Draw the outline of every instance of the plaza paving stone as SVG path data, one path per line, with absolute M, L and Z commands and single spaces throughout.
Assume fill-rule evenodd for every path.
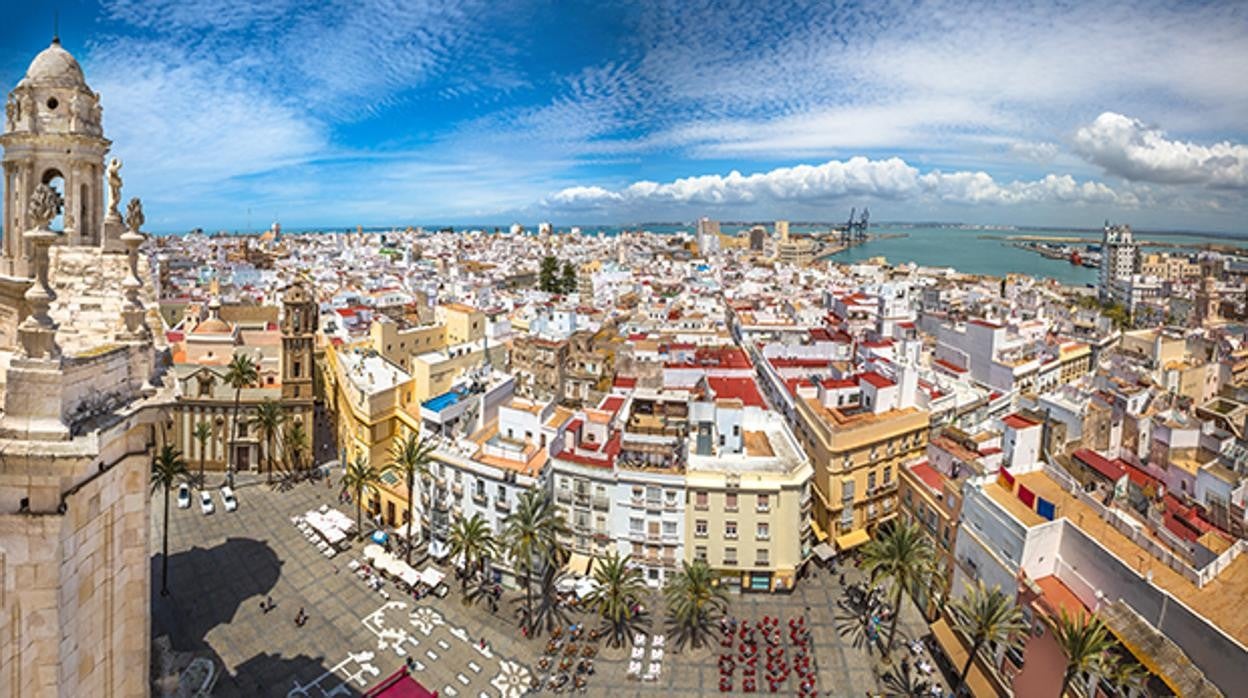
M 291 517 L 327 503 L 354 517 L 354 508 L 338 505 L 335 492 L 322 483 L 306 482 L 282 489 L 239 478 L 237 512 L 225 513 L 214 490 L 217 512 L 204 516 L 196 503 L 188 510 L 170 509 L 169 597 L 159 596 L 161 519 L 153 516 L 153 639 L 168 634 L 175 650 L 212 657 L 225 671 L 214 696 L 285 696 L 302 687 L 308 696 L 355 695 L 402 666 L 409 655 L 421 663 L 413 675 L 429 688 L 448 696 L 447 685 L 460 696 L 501 695 L 491 682 L 505 661 L 516 671 L 535 670 L 546 639 L 522 639 L 511 616 L 518 593 L 507 592 L 497 614 L 461 603 L 457 587 L 444 599 L 428 597 L 417 602 L 390 587 L 392 605 L 347 569 L 347 561 L 360 558 L 361 542 L 332 559 L 325 558 L 290 522 Z M 753 621 L 766 615 L 786 619 L 805 613 L 811 630 L 820 696 L 859 696 L 883 692 L 878 679 L 880 660 L 841 634 L 837 601 L 843 594 L 838 572 L 816 571 L 787 595 L 731 594 L 731 615 Z M 665 651 L 659 680 L 640 681 L 627 678 L 628 651 L 602 649 L 585 694 L 594 696 L 719 695 L 717 662 L 720 649 L 717 640 L 702 650 Z M 910 602 L 904 603 L 898 642 L 924 634 L 927 627 Z M 435 612 L 444 622 L 425 636 L 413 618 Z M 379 637 L 378 626 L 405 634 L 398 642 Z M 597 618 L 573 611 L 570 619 L 593 626 Z M 858 569 L 845 567 L 846 584 L 862 579 Z M 292 622 L 300 607 L 310 616 L 303 628 Z M 483 637 L 494 659 L 486 659 L 476 647 Z M 265 614 L 259 605 L 270 596 L 277 608 Z M 652 632 L 662 632 L 661 614 L 650 623 Z M 736 671 L 735 687 L 740 689 L 741 671 Z M 787 691 L 776 695 L 794 695 L 791 680 Z M 160 494 L 154 503 L 160 513 Z

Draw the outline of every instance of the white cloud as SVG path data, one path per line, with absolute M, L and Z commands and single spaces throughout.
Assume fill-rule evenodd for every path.
M 1118 113 L 1104 112 L 1092 123 L 1079 129 L 1074 136 L 1075 149 L 1089 161 L 1103 168 L 1108 172 L 1130 180 L 1174 184 L 1203 184 L 1215 187 L 1248 188 L 1248 146 L 1224 141 L 1206 146 L 1187 141 L 1168 139 L 1164 131 Z
M 572 186 L 556 192 L 541 202 L 547 208 L 571 211 L 611 208 L 641 208 L 657 205 L 684 204 L 693 207 L 737 206 L 767 202 L 800 203 L 805 204 L 827 202 L 847 197 L 865 197 L 896 200 L 929 200 L 943 203 L 1005 205 L 1030 204 L 1104 204 L 1127 207 L 1140 204 L 1134 192 L 1119 192 L 1100 182 L 1080 182 L 1068 175 L 1050 174 L 1038 180 L 1001 183 L 985 172 L 922 172 L 898 157 L 879 161 L 856 156 L 848 160 L 781 168 L 747 175 L 734 171 L 726 175 L 706 175 L 679 179 L 666 183 L 639 181 L 615 191 L 598 186 Z
M 128 192 L 170 201 L 193 199 L 215 184 L 231 178 L 251 175 L 301 162 L 324 153 L 327 145 L 323 123 L 265 94 L 252 91 L 219 69 L 218 64 L 160 46 L 131 44 L 126 47 L 101 47 L 91 53 L 86 67 L 89 83 L 102 94 L 105 134 L 113 140 L 113 152 L 124 160 Z
M 1016 141 L 1009 145 L 1009 153 L 1013 156 L 1023 160 L 1040 163 L 1049 163 L 1059 154 L 1059 148 L 1055 143 L 1046 142 Z

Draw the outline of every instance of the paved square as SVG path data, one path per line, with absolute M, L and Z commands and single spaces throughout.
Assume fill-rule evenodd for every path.
M 416 678 L 439 695 L 510 698 L 530 684 L 547 639 L 522 639 L 511 616 L 518 594 L 508 592 L 496 613 L 463 605 L 457 587 L 444 599 L 429 597 L 417 602 L 388 584 L 389 600 L 370 588 L 348 568 L 348 561 L 361 559 L 362 542 L 329 560 L 291 522 L 292 517 L 327 503 L 354 517 L 354 509 L 336 504 L 337 491 L 309 481 L 281 491 L 264 484 L 239 482 L 239 510 L 205 515 L 197 508 L 170 511 L 169 597 L 159 596 L 162 497 L 157 494 L 153 531 L 153 639 L 168 635 L 175 651 L 210 657 L 225 669 L 214 696 L 291 696 L 298 697 L 355 696 L 410 661 Z M 838 574 L 819 570 L 785 595 L 732 594 L 730 614 L 744 620 L 778 617 L 787 633 L 787 619 L 806 614 L 820 695 L 857 696 L 881 691 L 879 659 L 842 636 L 837 601 L 843 594 Z M 658 659 L 658 676 L 651 680 L 629 678 L 631 648 L 609 649 L 600 644 L 585 694 L 596 696 L 719 695 L 718 639 L 708 649 L 676 651 L 664 645 Z M 898 641 L 927 632 L 924 623 L 909 602 L 903 609 Z M 642 672 L 648 671 L 656 655 L 648 637 Z M 571 620 L 595 626 L 596 617 L 572 611 Z M 792 678 L 777 695 L 796 695 L 796 683 Z M 653 633 L 664 633 L 660 613 L 650 621 Z M 846 584 L 861 579 L 857 569 L 846 567 Z M 301 608 L 310 619 L 300 628 L 293 621 Z M 264 613 L 260 604 L 271 597 L 275 609 Z M 740 692 L 742 672 L 738 668 L 733 688 Z

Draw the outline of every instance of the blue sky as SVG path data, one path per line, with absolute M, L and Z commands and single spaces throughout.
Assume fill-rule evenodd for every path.
M 143 196 L 152 230 L 261 228 L 276 216 L 292 227 L 489 222 L 624 223 L 695 218 L 841 220 L 852 206 L 870 205 L 874 219 L 1092 226 L 1107 218 L 1149 226 L 1248 232 L 1248 6 L 1241 2 L 1022 3 L 808 2 L 475 2 L 172 0 L 63 1 L 9 6 L 0 35 L 0 79 L 11 88 L 51 36 L 53 7 L 60 7 L 60 35 L 102 97 L 106 132 L 125 165 L 126 196 Z

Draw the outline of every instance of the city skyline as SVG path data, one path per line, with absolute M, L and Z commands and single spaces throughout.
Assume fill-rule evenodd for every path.
M 258 228 L 274 217 L 293 228 L 550 220 L 562 225 L 718 218 L 840 220 L 851 206 L 870 206 L 878 219 L 1091 227 L 1108 217 L 1144 227 L 1239 232 L 1248 181 L 1248 148 L 1241 114 L 1248 110 L 1248 93 L 1230 68 L 1248 56 L 1248 16 L 1231 2 L 1171 9 L 1160 4 L 1007 9 L 955 2 L 909 9 L 887 4 L 771 8 L 644 5 L 623 7 L 444 4 L 402 9 L 359 2 L 347 7 L 219 2 L 195 4 L 107 2 L 60 8 L 59 35 L 102 93 L 105 123 L 130 181 L 149 194 L 155 231 Z M 21 8 L 2 33 L 9 50 L 0 68 L 12 85 L 52 34 L 52 4 Z

